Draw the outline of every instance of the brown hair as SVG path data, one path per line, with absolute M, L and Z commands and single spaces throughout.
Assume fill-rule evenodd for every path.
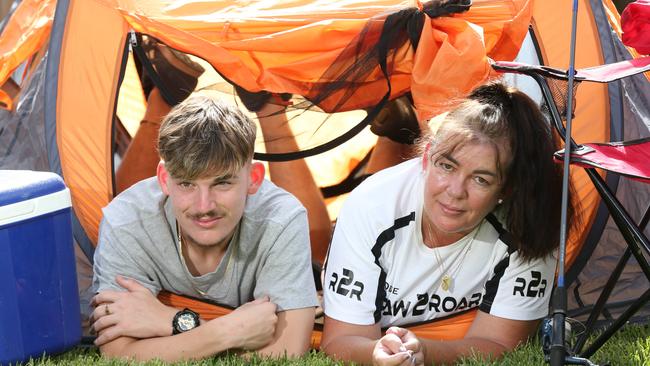
M 462 102 L 446 116 L 436 134 L 423 140 L 423 145 L 430 142 L 436 153 L 450 153 L 467 143 L 475 141 L 488 142 L 494 145 L 497 153 L 497 166 L 503 186 L 504 200 L 499 209 L 504 211 L 506 219 L 506 226 L 513 239 L 513 244 L 521 257 L 526 260 L 543 257 L 551 253 L 559 244 L 561 209 L 562 170 L 560 165 L 553 163 L 553 154 L 560 146 L 557 136 L 552 131 L 546 119 L 535 102 L 523 92 L 507 86 L 500 82 L 491 82 L 475 89 L 466 100 Z M 569 203 L 567 221 L 572 229 L 578 225 L 577 210 L 575 201 Z M 510 161 L 505 167 L 500 165 L 498 144 L 509 148 Z
M 158 149 L 161 157 L 165 163 L 165 168 L 173 178 L 192 180 L 208 174 L 230 175 L 234 174 L 253 158 L 254 144 L 256 136 L 256 127 L 253 121 L 235 107 L 226 104 L 213 97 L 203 96 L 192 96 L 173 108 L 163 121 L 159 130 Z

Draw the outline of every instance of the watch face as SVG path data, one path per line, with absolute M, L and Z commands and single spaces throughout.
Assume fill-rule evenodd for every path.
M 190 330 L 196 327 L 197 326 L 196 321 L 192 314 L 186 313 L 182 314 L 179 315 L 177 324 L 180 331 L 183 332 Z

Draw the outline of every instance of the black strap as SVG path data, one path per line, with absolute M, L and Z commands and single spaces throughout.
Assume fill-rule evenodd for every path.
M 375 107 L 371 111 L 365 118 L 352 128 L 345 133 L 325 143 L 309 149 L 292 152 L 282 153 L 264 153 L 254 152 L 254 159 L 272 162 L 280 162 L 300 159 L 316 155 L 325 152 L 338 146 L 355 136 L 359 133 L 374 120 L 377 115 L 387 102 L 390 94 L 390 83 L 388 80 L 389 91 Z
M 132 31 L 130 33 L 130 43 L 132 49 L 137 56 L 149 77 L 161 94 L 164 100 L 170 102 L 176 102 L 171 105 L 176 105 L 183 101 L 181 100 L 177 100 L 164 84 L 149 59 L 146 55 L 142 47 L 142 38 L 140 34 Z
M 344 180 L 334 185 L 323 187 L 320 189 L 324 198 L 329 198 L 338 196 L 342 194 L 349 193 L 368 177 L 373 174 L 360 174 L 361 170 L 366 166 L 374 149 L 373 147 L 366 155 L 352 170 Z

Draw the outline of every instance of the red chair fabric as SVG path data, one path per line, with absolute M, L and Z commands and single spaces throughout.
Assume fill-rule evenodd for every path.
M 650 183 L 650 138 L 632 140 L 623 142 L 601 143 L 590 143 L 584 144 L 576 151 L 572 151 L 571 158 L 571 163 L 588 168 L 590 167 L 604 169 L 646 183 Z M 564 150 L 555 153 L 555 159 L 561 161 L 564 154 Z

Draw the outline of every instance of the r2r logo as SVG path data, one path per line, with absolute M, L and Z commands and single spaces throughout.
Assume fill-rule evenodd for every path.
M 339 280 L 339 275 L 335 272 L 332 273 L 331 279 L 328 288 L 337 293 L 344 296 L 352 298 L 355 296 L 358 301 L 361 301 L 361 295 L 364 289 L 364 284 L 359 281 L 354 281 L 354 274 L 350 269 L 343 268 L 343 275 Z
M 516 284 L 513 289 L 513 295 L 517 295 L 519 292 L 520 296 L 531 297 L 543 297 L 547 286 L 547 282 L 546 279 L 542 279 L 541 272 L 537 271 L 531 271 L 531 275 L 532 279 L 527 283 L 526 279 L 522 277 L 519 277 L 515 279 Z

